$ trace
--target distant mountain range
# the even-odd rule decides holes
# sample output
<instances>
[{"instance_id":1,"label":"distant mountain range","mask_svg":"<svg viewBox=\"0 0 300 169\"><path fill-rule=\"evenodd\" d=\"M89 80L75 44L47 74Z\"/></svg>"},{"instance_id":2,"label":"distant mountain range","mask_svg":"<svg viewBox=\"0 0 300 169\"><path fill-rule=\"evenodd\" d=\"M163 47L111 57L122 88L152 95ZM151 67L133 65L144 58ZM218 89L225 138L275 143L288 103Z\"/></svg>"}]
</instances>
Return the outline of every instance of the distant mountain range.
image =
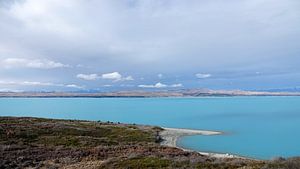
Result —
<instances>
[{"instance_id":1,"label":"distant mountain range","mask_svg":"<svg viewBox=\"0 0 300 169\"><path fill-rule=\"evenodd\" d=\"M300 87L295 87L291 88L278 88L274 89L260 90L260 91L275 92L300 92Z\"/></svg>"},{"instance_id":2,"label":"distant mountain range","mask_svg":"<svg viewBox=\"0 0 300 169\"><path fill-rule=\"evenodd\" d=\"M300 96L300 91L296 90L284 91L279 90L259 91L254 91L232 90L221 90L199 89L190 89L188 90L181 90L149 91L128 91L106 92L0 92L0 97L190 97L213 96Z\"/></svg>"}]
</instances>

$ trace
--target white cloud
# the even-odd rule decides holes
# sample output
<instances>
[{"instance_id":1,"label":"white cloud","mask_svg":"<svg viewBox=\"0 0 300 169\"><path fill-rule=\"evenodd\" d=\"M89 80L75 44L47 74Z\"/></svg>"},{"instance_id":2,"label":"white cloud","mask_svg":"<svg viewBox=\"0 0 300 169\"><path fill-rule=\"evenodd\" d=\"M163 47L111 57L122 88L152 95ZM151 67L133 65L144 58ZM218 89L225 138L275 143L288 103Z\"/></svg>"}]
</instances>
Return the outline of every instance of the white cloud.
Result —
<instances>
[{"instance_id":1,"label":"white cloud","mask_svg":"<svg viewBox=\"0 0 300 169\"><path fill-rule=\"evenodd\" d=\"M135 79L131 76L128 76L122 79L125 81L131 81Z\"/></svg>"},{"instance_id":2,"label":"white cloud","mask_svg":"<svg viewBox=\"0 0 300 169\"><path fill-rule=\"evenodd\" d=\"M166 85L161 83L157 83L153 86L156 88L163 88L168 86Z\"/></svg>"},{"instance_id":3,"label":"white cloud","mask_svg":"<svg viewBox=\"0 0 300 169\"><path fill-rule=\"evenodd\" d=\"M44 59L42 60L33 60L22 58L7 58L3 60L0 63L4 68L17 68L24 67L29 68L46 69L52 69L57 68L70 67L69 65L63 64L62 63L49 60Z\"/></svg>"},{"instance_id":4,"label":"white cloud","mask_svg":"<svg viewBox=\"0 0 300 169\"><path fill-rule=\"evenodd\" d=\"M0 92L16 92L14 93L21 92L25 92L22 90L10 89L6 88L2 88L1 87Z\"/></svg>"},{"instance_id":5,"label":"white cloud","mask_svg":"<svg viewBox=\"0 0 300 169\"><path fill-rule=\"evenodd\" d=\"M135 85L129 84L121 84L120 87L135 87Z\"/></svg>"},{"instance_id":6,"label":"white cloud","mask_svg":"<svg viewBox=\"0 0 300 169\"><path fill-rule=\"evenodd\" d=\"M118 72L114 72L110 73L102 74L101 78L102 76L102 79L107 79L116 81L120 81L122 79L122 75Z\"/></svg>"},{"instance_id":7,"label":"white cloud","mask_svg":"<svg viewBox=\"0 0 300 169\"><path fill-rule=\"evenodd\" d=\"M131 81L135 79L131 76L124 77L118 72L113 72L111 73L106 73L101 75L95 74L79 74L75 77L85 80L93 80L102 79L113 80L114 82L121 81Z\"/></svg>"},{"instance_id":8,"label":"white cloud","mask_svg":"<svg viewBox=\"0 0 300 169\"><path fill-rule=\"evenodd\" d=\"M195 76L198 78L203 79L208 78L212 76L211 74L199 73L198 72Z\"/></svg>"},{"instance_id":9,"label":"white cloud","mask_svg":"<svg viewBox=\"0 0 300 169\"><path fill-rule=\"evenodd\" d=\"M180 84L172 84L171 87L183 87L183 85L179 83Z\"/></svg>"},{"instance_id":10,"label":"white cloud","mask_svg":"<svg viewBox=\"0 0 300 169\"><path fill-rule=\"evenodd\" d=\"M116 82L117 81L130 81L134 80L132 76L123 77L119 72L111 72L113 73L109 73L103 74L101 75L102 79L107 79L112 80Z\"/></svg>"},{"instance_id":11,"label":"white cloud","mask_svg":"<svg viewBox=\"0 0 300 169\"><path fill-rule=\"evenodd\" d=\"M175 87L183 87L183 85L181 84L177 84L167 85L159 82L154 85L138 85L138 87L143 88L160 88Z\"/></svg>"},{"instance_id":12,"label":"white cloud","mask_svg":"<svg viewBox=\"0 0 300 169\"><path fill-rule=\"evenodd\" d=\"M60 84L48 82L29 81L0 81L0 86L47 86L60 87L73 88L82 89L85 87L81 86L74 84Z\"/></svg>"},{"instance_id":13,"label":"white cloud","mask_svg":"<svg viewBox=\"0 0 300 169\"><path fill-rule=\"evenodd\" d=\"M100 77L96 74L79 74L75 77L85 80L95 80L99 78Z\"/></svg>"},{"instance_id":14,"label":"white cloud","mask_svg":"<svg viewBox=\"0 0 300 169\"><path fill-rule=\"evenodd\" d=\"M64 86L67 86L65 87L72 88L83 89L84 87L83 86L79 86L75 84L69 84Z\"/></svg>"},{"instance_id":15,"label":"white cloud","mask_svg":"<svg viewBox=\"0 0 300 169\"><path fill-rule=\"evenodd\" d=\"M162 79L163 78L163 74L159 74L157 75L159 79Z\"/></svg>"},{"instance_id":16,"label":"white cloud","mask_svg":"<svg viewBox=\"0 0 300 169\"><path fill-rule=\"evenodd\" d=\"M165 87L167 86L161 83L157 83L154 85L138 85L138 87L143 88L160 88Z\"/></svg>"},{"instance_id":17,"label":"white cloud","mask_svg":"<svg viewBox=\"0 0 300 169\"><path fill-rule=\"evenodd\" d=\"M43 82L29 81L25 81L23 82L16 82L16 84L21 85L36 86L59 86L61 85L45 82L47 83Z\"/></svg>"}]
</instances>

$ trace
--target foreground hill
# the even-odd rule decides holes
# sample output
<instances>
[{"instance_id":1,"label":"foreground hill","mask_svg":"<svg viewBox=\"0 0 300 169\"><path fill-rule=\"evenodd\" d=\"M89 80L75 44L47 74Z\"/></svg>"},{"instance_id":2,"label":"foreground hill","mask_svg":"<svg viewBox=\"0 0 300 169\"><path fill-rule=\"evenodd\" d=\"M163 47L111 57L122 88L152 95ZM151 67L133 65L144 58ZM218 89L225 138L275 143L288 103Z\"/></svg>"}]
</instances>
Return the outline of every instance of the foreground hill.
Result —
<instances>
[{"instance_id":1,"label":"foreground hill","mask_svg":"<svg viewBox=\"0 0 300 169\"><path fill-rule=\"evenodd\" d=\"M270 169L274 168L279 169L285 168L292 169L300 168L300 158L284 159L280 158L272 161L260 161L245 159L234 158L230 159L214 158L201 155L195 152L188 152L175 148L160 146L161 138L159 134L163 129L159 127L103 122L46 119L34 118L0 117L0 168L100 168L180 168L235 169L259 169L261 168Z\"/></svg>"}]
</instances>

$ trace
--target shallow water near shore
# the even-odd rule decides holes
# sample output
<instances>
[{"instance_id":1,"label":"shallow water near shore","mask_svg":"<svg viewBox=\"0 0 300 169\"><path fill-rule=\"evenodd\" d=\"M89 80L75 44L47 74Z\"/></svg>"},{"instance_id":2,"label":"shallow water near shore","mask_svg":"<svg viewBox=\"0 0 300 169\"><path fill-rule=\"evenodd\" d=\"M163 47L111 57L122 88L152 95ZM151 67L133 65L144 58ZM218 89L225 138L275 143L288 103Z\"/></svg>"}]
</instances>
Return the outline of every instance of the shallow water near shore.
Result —
<instances>
[{"instance_id":1,"label":"shallow water near shore","mask_svg":"<svg viewBox=\"0 0 300 169\"><path fill-rule=\"evenodd\" d=\"M264 159L280 156L288 157L300 155L300 148L299 144L300 140L300 97L203 97L199 98L0 98L0 116L27 116L51 118L76 119L110 121L128 123L156 125L167 127L223 131L226 135L206 136L189 136L181 138L178 143L179 145L189 149L208 152L216 152L234 154L255 158Z\"/></svg>"}]
</instances>

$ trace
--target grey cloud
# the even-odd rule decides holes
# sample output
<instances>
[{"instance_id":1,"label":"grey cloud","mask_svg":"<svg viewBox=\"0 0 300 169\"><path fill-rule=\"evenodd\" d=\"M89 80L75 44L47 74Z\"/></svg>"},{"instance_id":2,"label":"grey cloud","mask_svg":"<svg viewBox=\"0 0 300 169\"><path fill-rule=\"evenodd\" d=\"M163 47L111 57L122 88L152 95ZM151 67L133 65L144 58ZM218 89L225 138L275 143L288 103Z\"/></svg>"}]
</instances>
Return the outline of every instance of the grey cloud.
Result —
<instances>
[{"instance_id":1,"label":"grey cloud","mask_svg":"<svg viewBox=\"0 0 300 169\"><path fill-rule=\"evenodd\" d=\"M300 63L299 55L300 51L300 2L296 0L253 0L211 1L205 0L201 1L195 0L188 1L174 0L127 0L123 1L71 0L62 1L58 0L23 0L10 3L6 1L0 1L0 57L0 61L9 58L22 58L26 60L44 62L53 60L52 67L68 67L62 65L86 65L81 67L73 66L71 70L60 72L56 70L52 70L46 73L38 70L21 70L25 74L22 78L26 79L34 76L38 79L43 78L50 81L54 80L59 82L68 83L76 82L76 75L85 72L112 72L116 70L127 73L135 77L145 77L149 75L165 74L172 75L189 75L191 79L182 79L190 83L196 83L195 72L211 72L215 74L222 74L222 72L245 72L245 77L251 72L264 72L272 68L273 73L284 71L300 71L298 67ZM0 67L0 79L14 78L18 80L20 76L13 76L19 72L12 70L4 70ZM155 79L151 79L146 83L153 84ZM128 81L133 77L123 77ZM89 83L90 87L98 87ZM212 85L214 78L210 78ZM173 83L172 78L168 83Z\"/></svg>"}]
</instances>

